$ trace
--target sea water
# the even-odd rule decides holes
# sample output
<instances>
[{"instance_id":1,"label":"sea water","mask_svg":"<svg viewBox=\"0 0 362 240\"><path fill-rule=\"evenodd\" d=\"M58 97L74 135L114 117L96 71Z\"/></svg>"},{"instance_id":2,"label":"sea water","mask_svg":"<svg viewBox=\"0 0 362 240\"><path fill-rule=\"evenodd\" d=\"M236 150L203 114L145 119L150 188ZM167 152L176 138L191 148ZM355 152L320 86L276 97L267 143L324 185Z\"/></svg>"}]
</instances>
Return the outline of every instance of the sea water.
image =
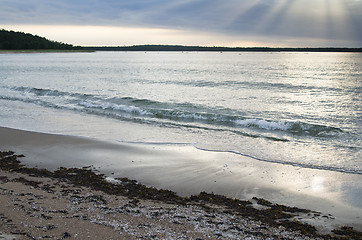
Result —
<instances>
[{"instance_id":1,"label":"sea water","mask_svg":"<svg viewBox=\"0 0 362 240\"><path fill-rule=\"evenodd\" d=\"M249 157L254 160L313 169L321 169L352 174L362 174L361 134L362 130L362 53L267 53L246 52L236 53L204 52L95 52L91 53L56 53L0 54L0 125L28 130L75 135L79 135L125 142L163 144L188 144L202 150L233 153Z\"/></svg>"}]
</instances>

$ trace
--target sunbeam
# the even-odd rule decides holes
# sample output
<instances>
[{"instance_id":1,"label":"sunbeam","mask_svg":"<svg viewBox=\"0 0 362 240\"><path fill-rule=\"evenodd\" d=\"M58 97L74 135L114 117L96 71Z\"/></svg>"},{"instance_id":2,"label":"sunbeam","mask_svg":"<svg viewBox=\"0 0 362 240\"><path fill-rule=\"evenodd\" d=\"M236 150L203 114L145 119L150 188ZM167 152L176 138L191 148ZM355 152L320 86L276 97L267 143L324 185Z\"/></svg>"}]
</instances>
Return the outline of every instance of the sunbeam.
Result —
<instances>
[{"instance_id":1,"label":"sunbeam","mask_svg":"<svg viewBox=\"0 0 362 240\"><path fill-rule=\"evenodd\" d=\"M304 37L327 38L333 39L351 34L349 26L350 25L348 13L345 4L340 0L317 0L307 3L302 0L282 0L277 2L266 11L264 16L263 16L258 20L258 24L254 28L254 32L257 33L263 32L273 36L284 35L287 37Z\"/></svg>"},{"instance_id":2,"label":"sunbeam","mask_svg":"<svg viewBox=\"0 0 362 240\"><path fill-rule=\"evenodd\" d=\"M263 19L262 18L257 27L256 28L257 31L264 31L271 32L278 31L279 26L281 25L285 18L291 7L291 5L295 2L292 0L282 0L278 2L269 10L267 15L265 15Z\"/></svg>"},{"instance_id":3,"label":"sunbeam","mask_svg":"<svg viewBox=\"0 0 362 240\"><path fill-rule=\"evenodd\" d=\"M229 15L230 17L230 23L237 21L240 17L241 16L248 12L253 8L256 6L260 5L263 1L264 0L257 0L253 1L246 1L238 4L234 4L230 5L231 14ZM235 2L237 2L236 0Z\"/></svg>"},{"instance_id":4,"label":"sunbeam","mask_svg":"<svg viewBox=\"0 0 362 240\"><path fill-rule=\"evenodd\" d=\"M362 16L361 11L362 13L362 7L361 0L347 1L349 0L342 0L341 3L343 6L345 10L345 19L348 23L349 27L348 26L349 32L349 36L353 39L359 39L361 46L362 44L362 33L361 29L362 23Z\"/></svg>"},{"instance_id":5,"label":"sunbeam","mask_svg":"<svg viewBox=\"0 0 362 240\"><path fill-rule=\"evenodd\" d=\"M93 26L102 32L101 27L112 27L118 31L99 39L101 34L95 32L87 33L88 38L84 40L80 34L75 34L79 39L72 38L74 28L66 29L53 38L65 41L70 40L76 44L84 44L90 42L97 44L112 45L117 44L121 45L129 43L128 38L133 44L144 43L193 44L199 44L211 46L219 44L226 45L249 42L258 46L262 45L271 46L294 46L299 45L312 47L333 46L362 47L362 34L360 30L362 23L362 4L360 0L316 0L312 1L300 0L229 0L225 1L211 0L180 0L170 1L162 0L142 1L126 0L122 1L112 0L107 1L93 0L86 5L81 0L67 1L59 1L55 3L49 3L45 0L29 0L20 4L16 1L4 0L0 9L0 21L1 27L14 26L20 31L27 29L26 25L39 26L74 26L82 30L82 26L89 27ZM139 37L137 41L128 34L130 29ZM45 30L45 36L52 37ZM105 32L113 32L106 28ZM16 26L22 26L21 30Z\"/></svg>"}]
</instances>

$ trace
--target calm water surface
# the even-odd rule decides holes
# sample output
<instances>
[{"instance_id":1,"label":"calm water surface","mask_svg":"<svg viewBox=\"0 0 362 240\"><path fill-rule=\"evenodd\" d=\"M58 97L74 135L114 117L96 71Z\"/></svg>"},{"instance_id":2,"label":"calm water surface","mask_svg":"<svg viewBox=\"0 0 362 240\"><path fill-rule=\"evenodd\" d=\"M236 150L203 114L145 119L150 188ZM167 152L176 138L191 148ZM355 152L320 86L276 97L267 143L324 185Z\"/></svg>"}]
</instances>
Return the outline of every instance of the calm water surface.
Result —
<instances>
[{"instance_id":1,"label":"calm water surface","mask_svg":"<svg viewBox=\"0 0 362 240\"><path fill-rule=\"evenodd\" d=\"M293 165L303 168L321 169L362 175L361 135L362 131L362 53L207 53L155 52L96 52L92 53L4 54L0 54L0 125L38 131L80 135L121 141L163 144L190 144L200 149L215 151L226 151L249 156L256 161L263 161Z\"/></svg>"}]
</instances>

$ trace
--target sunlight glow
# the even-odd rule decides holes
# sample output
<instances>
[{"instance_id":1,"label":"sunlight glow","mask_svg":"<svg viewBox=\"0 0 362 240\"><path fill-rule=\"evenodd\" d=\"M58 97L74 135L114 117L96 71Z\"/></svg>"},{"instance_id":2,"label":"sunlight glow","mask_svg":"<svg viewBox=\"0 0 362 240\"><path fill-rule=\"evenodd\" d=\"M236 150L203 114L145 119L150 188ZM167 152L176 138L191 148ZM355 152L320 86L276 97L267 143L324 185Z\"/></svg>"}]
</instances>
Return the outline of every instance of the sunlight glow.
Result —
<instances>
[{"instance_id":1,"label":"sunlight glow","mask_svg":"<svg viewBox=\"0 0 362 240\"><path fill-rule=\"evenodd\" d=\"M127 45L150 44L181 44L185 39L183 32L176 30L165 29L143 28L116 27L104 26L58 26L45 25L47 26L39 25L18 25L14 26L4 26L6 28L19 31L30 32L37 35L43 36L49 39L69 43L74 45L91 46L122 46ZM196 41L197 43L198 36L194 36Z\"/></svg>"},{"instance_id":2,"label":"sunlight glow","mask_svg":"<svg viewBox=\"0 0 362 240\"><path fill-rule=\"evenodd\" d=\"M316 0L312 1L300 0L239 0L215 1L211 4L207 1L196 0L158 1L139 1L129 4L133 1L115 1L110 4L106 4L99 0L92 1L86 6L82 6L81 1L62 1L52 4L40 5L38 0L29 0L27 7L15 1L5 1L0 11L0 27L5 29L33 33L50 39L75 45L90 46L113 46L155 44L179 45L226 46L247 47L251 46L282 47L362 47L362 35L360 28L362 21L361 13L362 5L360 0Z\"/></svg>"},{"instance_id":3,"label":"sunlight glow","mask_svg":"<svg viewBox=\"0 0 362 240\"><path fill-rule=\"evenodd\" d=\"M2 28L18 31L26 32L45 37L51 40L63 42L75 45L88 46L123 46L148 44L185 45L193 46L197 45L204 46L221 46L240 47L277 46L270 42L251 37L243 37L242 39L237 37L199 32L166 29L144 28L111 27L107 26L74 26L30 25L3 25Z\"/></svg>"}]
</instances>

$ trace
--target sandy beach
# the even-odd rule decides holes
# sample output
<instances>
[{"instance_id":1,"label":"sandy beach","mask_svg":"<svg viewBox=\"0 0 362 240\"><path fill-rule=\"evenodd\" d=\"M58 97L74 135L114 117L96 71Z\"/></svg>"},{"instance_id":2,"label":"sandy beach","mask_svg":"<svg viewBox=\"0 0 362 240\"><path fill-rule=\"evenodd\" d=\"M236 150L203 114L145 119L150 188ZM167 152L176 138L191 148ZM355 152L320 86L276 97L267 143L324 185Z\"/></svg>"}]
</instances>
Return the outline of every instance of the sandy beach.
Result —
<instances>
[{"instance_id":1,"label":"sandy beach","mask_svg":"<svg viewBox=\"0 0 362 240\"><path fill-rule=\"evenodd\" d=\"M27 167L9 168L9 162L2 166L0 183L1 189L0 199L2 207L0 214L2 238L9 239L42 239L46 238L55 239L71 238L86 239L264 239L268 238L311 239L331 237L338 232L332 231L346 225L352 226L359 231L358 212L351 213L355 208L350 206L347 209L344 203L335 201L334 213L345 212L344 217L324 211L320 206L326 202L313 202L314 198L304 196L305 206L285 207L283 198L279 202L274 199L251 198L253 192L247 189L256 176L235 181L230 173L224 173L230 163L224 163L219 175L210 174L218 164L218 160L223 153L205 153L181 146L178 150L165 147L158 149L153 146L142 146L104 142L86 138L38 133L0 127L0 143L2 154L2 164L4 159L20 160ZM106 175L97 178L101 182L89 184L73 179L82 172ZM245 185L244 195L250 198L237 200L229 193L233 186L241 183ZM258 192L265 191L265 196L273 196L274 188L266 185L258 188ZM59 167L78 168L81 172L64 170L65 174L59 175ZM345 228L350 238L360 239L361 235ZM119 189L119 185L128 185L127 192L111 191L106 189ZM206 156L211 161L206 167L203 160ZM127 180L119 182L124 177L137 180L138 182ZM175 191L156 191L153 187ZM163 164L164 168L161 175L158 166ZM191 156L194 160L192 164L186 161ZM244 171L251 173L251 168L244 167ZM46 174L34 169L45 169ZM135 191L142 185L143 192ZM195 175L204 180L195 180ZM177 158L170 153L176 151ZM200 194L203 190L211 194ZM115 162L121 166L115 169ZM217 178L207 178L207 174ZM305 207L315 205L315 209ZM16 157L22 153L25 157ZM16 153L5 153L10 150ZM316 226L315 232L311 226Z\"/></svg>"},{"instance_id":2,"label":"sandy beach","mask_svg":"<svg viewBox=\"0 0 362 240\"><path fill-rule=\"evenodd\" d=\"M308 239L308 237L300 233L287 230L283 227L271 227L261 222L245 218L232 214L225 214L220 207L210 205L211 210L207 211L202 207L194 205L186 205L168 204L158 201L131 199L126 197L110 195L84 187L74 186L65 182L47 178L41 178L17 173L1 171L1 189L0 202L2 206L0 231L17 239L100 239L242 239L263 239L267 237L278 238L284 235L288 239Z\"/></svg>"}]
</instances>

